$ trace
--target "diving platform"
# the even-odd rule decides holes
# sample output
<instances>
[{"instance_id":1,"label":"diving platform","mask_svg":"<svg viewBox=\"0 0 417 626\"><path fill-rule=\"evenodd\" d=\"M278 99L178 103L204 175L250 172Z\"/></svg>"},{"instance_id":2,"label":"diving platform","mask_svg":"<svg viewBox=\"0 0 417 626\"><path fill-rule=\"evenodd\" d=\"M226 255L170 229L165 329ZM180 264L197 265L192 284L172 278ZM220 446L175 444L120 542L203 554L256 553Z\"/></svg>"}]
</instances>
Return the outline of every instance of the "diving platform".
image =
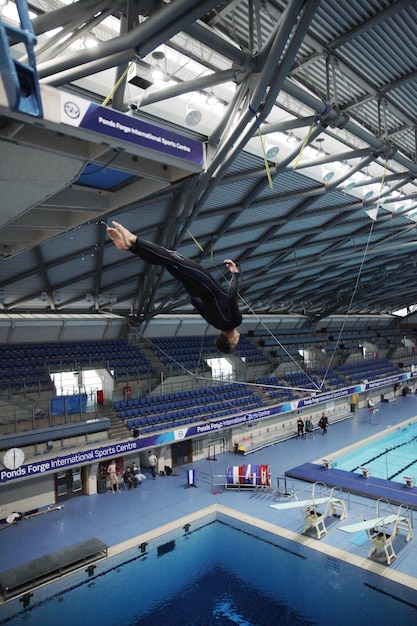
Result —
<instances>
[{"instance_id":1,"label":"diving platform","mask_svg":"<svg viewBox=\"0 0 417 626\"><path fill-rule=\"evenodd\" d=\"M295 479L313 483L321 482L325 484L329 487L338 487L344 491L352 493L376 500L384 498L393 504L400 505L406 505L410 508L417 510L417 487L409 487L406 483L402 483L376 478L371 475L366 477L362 474L340 470L330 467L327 469L324 464L312 463L306 463L285 471L285 476Z\"/></svg>"}]
</instances>

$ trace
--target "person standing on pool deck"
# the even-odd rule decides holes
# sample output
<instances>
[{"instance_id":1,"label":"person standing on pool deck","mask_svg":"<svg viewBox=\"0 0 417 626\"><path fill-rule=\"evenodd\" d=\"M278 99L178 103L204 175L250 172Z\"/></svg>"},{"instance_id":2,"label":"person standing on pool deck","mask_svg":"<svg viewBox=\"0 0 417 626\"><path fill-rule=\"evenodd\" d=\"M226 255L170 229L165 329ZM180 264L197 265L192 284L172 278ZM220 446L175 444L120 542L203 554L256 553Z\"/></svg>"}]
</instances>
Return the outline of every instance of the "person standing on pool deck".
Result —
<instances>
[{"instance_id":1,"label":"person standing on pool deck","mask_svg":"<svg viewBox=\"0 0 417 626\"><path fill-rule=\"evenodd\" d=\"M158 460L156 456L152 451L148 451L148 463L150 471L151 471L152 479L156 479L157 475L157 466Z\"/></svg>"},{"instance_id":2,"label":"person standing on pool deck","mask_svg":"<svg viewBox=\"0 0 417 626\"><path fill-rule=\"evenodd\" d=\"M310 437L314 439L313 429L313 425L312 421L310 417L307 417L306 421L305 422L305 426L306 438L308 438Z\"/></svg>"},{"instance_id":3,"label":"person standing on pool deck","mask_svg":"<svg viewBox=\"0 0 417 626\"><path fill-rule=\"evenodd\" d=\"M329 423L328 418L324 412L323 412L321 417L318 423L318 425L322 430L322 435L328 434L327 433L327 427Z\"/></svg>"},{"instance_id":4,"label":"person standing on pool deck","mask_svg":"<svg viewBox=\"0 0 417 626\"><path fill-rule=\"evenodd\" d=\"M177 252L139 238L117 222L113 221L113 227L107 226L107 232L118 250L128 250L150 264L163 266L168 272L182 284L189 295L192 304L203 318L210 324L221 331L216 340L216 346L221 352L230 353L238 343L240 335L236 328L241 324L242 318L237 301L238 270L236 265L231 259L226 259L224 263L232 275L227 292L223 291L208 272L197 263L183 257Z\"/></svg>"},{"instance_id":5,"label":"person standing on pool deck","mask_svg":"<svg viewBox=\"0 0 417 626\"><path fill-rule=\"evenodd\" d=\"M117 472L117 467L116 463L113 459L109 464L107 468L107 472L109 477L111 488L113 493L120 492L118 477Z\"/></svg>"}]
</instances>

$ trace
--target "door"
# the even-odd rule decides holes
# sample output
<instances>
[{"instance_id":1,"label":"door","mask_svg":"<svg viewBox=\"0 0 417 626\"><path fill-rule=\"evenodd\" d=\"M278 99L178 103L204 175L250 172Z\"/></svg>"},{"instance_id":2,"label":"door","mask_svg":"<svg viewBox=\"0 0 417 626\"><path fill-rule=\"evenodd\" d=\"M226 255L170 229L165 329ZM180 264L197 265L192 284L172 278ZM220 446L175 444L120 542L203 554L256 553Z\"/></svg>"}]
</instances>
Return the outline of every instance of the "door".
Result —
<instances>
[{"instance_id":1,"label":"door","mask_svg":"<svg viewBox=\"0 0 417 626\"><path fill-rule=\"evenodd\" d=\"M172 461L173 467L187 463L192 461L192 439L177 442L171 445L171 451Z\"/></svg>"},{"instance_id":2,"label":"door","mask_svg":"<svg viewBox=\"0 0 417 626\"><path fill-rule=\"evenodd\" d=\"M79 496L84 494L84 490L83 486L84 482L84 468L71 469L63 470L55 474L55 484L56 500L57 502L69 499L73 497Z\"/></svg>"}]
</instances>

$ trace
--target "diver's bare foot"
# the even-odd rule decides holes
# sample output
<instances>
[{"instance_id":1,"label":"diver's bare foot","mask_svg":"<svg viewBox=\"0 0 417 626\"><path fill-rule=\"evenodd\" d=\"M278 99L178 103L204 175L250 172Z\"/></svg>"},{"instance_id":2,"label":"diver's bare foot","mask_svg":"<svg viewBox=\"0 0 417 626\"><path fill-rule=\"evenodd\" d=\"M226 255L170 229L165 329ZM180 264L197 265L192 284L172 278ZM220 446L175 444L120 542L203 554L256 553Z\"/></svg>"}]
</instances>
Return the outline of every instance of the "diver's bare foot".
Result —
<instances>
[{"instance_id":1,"label":"diver's bare foot","mask_svg":"<svg viewBox=\"0 0 417 626\"><path fill-rule=\"evenodd\" d=\"M116 221L112 221L114 227L108 227L107 232L114 243L117 249L122 250L126 250L130 248L136 241L137 237Z\"/></svg>"}]
</instances>

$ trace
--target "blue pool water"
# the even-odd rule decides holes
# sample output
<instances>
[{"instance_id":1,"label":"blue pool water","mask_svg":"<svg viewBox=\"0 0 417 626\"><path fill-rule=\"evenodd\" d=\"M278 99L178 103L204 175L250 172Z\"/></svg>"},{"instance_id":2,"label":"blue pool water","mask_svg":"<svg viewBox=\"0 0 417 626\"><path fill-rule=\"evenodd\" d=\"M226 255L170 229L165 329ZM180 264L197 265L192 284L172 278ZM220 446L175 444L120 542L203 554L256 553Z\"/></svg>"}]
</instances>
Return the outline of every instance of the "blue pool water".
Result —
<instances>
[{"instance_id":1,"label":"blue pool water","mask_svg":"<svg viewBox=\"0 0 417 626\"><path fill-rule=\"evenodd\" d=\"M404 475L417 477L417 421L412 423L404 424L386 434L364 444L345 454L332 456L332 466L345 471L355 471L360 473L359 466L364 466L370 469L373 477L401 482Z\"/></svg>"},{"instance_id":2,"label":"blue pool water","mask_svg":"<svg viewBox=\"0 0 417 626\"><path fill-rule=\"evenodd\" d=\"M417 607L415 591L322 552L306 548L302 543L295 542L221 513L217 513L147 542L145 547L138 546L98 563L93 577L85 569L33 591L27 609L18 598L0 607L0 624L40 626L71 626L83 624L106 626L226 626L266 626L289 625L350 626L354 623L381 626L395 623L405 625L414 623Z\"/></svg>"}]
</instances>

